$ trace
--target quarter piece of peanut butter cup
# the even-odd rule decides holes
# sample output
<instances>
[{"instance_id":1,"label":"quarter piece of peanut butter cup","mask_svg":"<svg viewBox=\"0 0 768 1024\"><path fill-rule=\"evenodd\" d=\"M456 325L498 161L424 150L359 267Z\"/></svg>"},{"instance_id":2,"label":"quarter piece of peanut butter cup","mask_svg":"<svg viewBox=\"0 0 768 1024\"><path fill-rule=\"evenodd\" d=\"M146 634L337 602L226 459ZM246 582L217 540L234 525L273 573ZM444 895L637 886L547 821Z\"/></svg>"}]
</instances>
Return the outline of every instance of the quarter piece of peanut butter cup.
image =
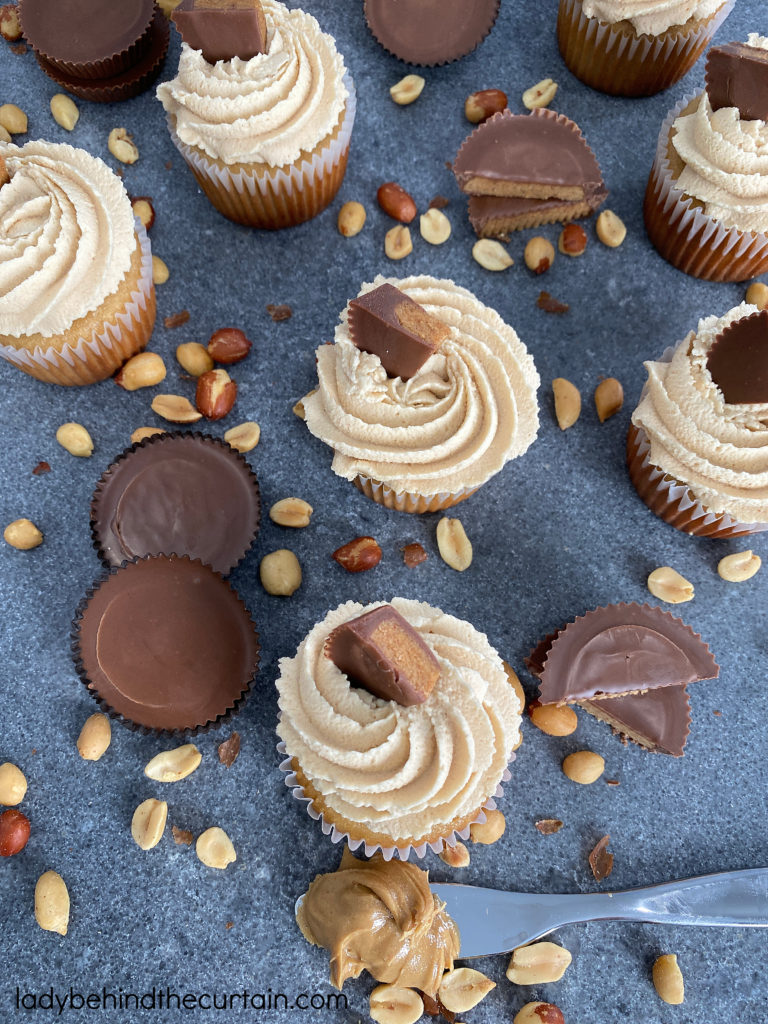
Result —
<instances>
[{"instance_id":1,"label":"quarter piece of peanut butter cup","mask_svg":"<svg viewBox=\"0 0 768 1024\"><path fill-rule=\"evenodd\" d=\"M728 404L768 404L768 310L762 310L733 322L718 335L708 353L707 366L713 381Z\"/></svg>"},{"instance_id":2,"label":"quarter piece of peanut butter cup","mask_svg":"<svg viewBox=\"0 0 768 1024\"><path fill-rule=\"evenodd\" d=\"M545 224L569 221L588 216L604 201L608 191L593 195L590 200L536 199L509 196L473 195L469 196L468 209L470 223L479 237L505 237L512 231L541 226Z\"/></svg>"},{"instance_id":3,"label":"quarter piece of peanut butter cup","mask_svg":"<svg viewBox=\"0 0 768 1024\"><path fill-rule=\"evenodd\" d=\"M213 64L220 60L228 61L236 57L246 61L259 54L267 52L267 26L260 0L182 0L171 16L183 40L194 49L201 51L206 61Z\"/></svg>"},{"instance_id":4,"label":"quarter piece of peanut butter cup","mask_svg":"<svg viewBox=\"0 0 768 1024\"><path fill-rule=\"evenodd\" d=\"M365 0L364 12L367 24L374 38L392 55L407 63L426 66L442 65L459 59L474 50L492 29L498 15L500 0Z\"/></svg>"},{"instance_id":5,"label":"quarter piece of peanut butter cup","mask_svg":"<svg viewBox=\"0 0 768 1024\"><path fill-rule=\"evenodd\" d=\"M737 107L742 120L768 120L768 51L740 42L732 42L724 45L713 47L708 51L705 76L706 90L713 111L727 107Z\"/></svg>"}]
</instances>

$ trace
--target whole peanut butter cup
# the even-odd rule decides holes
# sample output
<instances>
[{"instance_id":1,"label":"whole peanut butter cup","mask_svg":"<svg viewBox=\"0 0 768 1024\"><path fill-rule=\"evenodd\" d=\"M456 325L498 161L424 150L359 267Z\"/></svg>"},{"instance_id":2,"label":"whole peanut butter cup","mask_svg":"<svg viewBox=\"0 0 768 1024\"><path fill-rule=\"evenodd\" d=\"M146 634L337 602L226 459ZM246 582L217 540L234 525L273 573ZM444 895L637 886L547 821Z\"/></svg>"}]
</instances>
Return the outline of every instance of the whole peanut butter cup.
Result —
<instances>
[{"instance_id":1,"label":"whole peanut butter cup","mask_svg":"<svg viewBox=\"0 0 768 1024\"><path fill-rule=\"evenodd\" d=\"M428 66L442 65L457 60L473 51L491 31L498 15L501 0L395 0L365 0L365 17L372 35L389 53L407 63Z\"/></svg>"}]
</instances>

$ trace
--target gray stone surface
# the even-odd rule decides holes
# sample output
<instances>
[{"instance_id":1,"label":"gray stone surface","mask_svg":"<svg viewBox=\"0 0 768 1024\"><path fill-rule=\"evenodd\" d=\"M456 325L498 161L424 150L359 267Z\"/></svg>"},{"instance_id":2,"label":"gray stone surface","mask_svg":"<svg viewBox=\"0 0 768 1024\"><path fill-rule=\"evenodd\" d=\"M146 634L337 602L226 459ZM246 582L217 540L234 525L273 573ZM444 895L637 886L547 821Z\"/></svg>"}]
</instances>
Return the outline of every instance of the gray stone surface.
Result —
<instances>
[{"instance_id":1,"label":"gray stone surface","mask_svg":"<svg viewBox=\"0 0 768 1024\"><path fill-rule=\"evenodd\" d=\"M744 286L695 282L666 265L647 243L641 221L641 200L659 125L675 100L703 85L703 62L668 94L630 102L597 94L576 81L563 66L554 39L556 1L504 0L496 29L475 53L450 67L425 71L427 86L417 104L396 108L387 89L407 71L367 34L359 0L303 0L337 42L358 85L359 106L346 182L332 207L312 223L273 235L232 226L209 205L169 141L161 108L151 93L117 106L80 104L82 119L71 136L53 122L47 103L57 89L33 60L0 47L0 101L15 101L29 113L30 137L71 142L107 159L107 134L116 125L134 133L142 158L123 175L129 193L152 195L158 212L151 245L170 267L171 279L158 290L158 322L151 345L168 362L168 389L190 394L172 354L180 341L205 340L218 325L240 324L255 341L250 359L233 370L241 390L235 413L212 432L251 417L262 425L262 441L249 458L260 479L265 505L293 493L316 508L310 529L290 534L266 520L254 548L232 578L260 625L263 667L251 699L232 725L198 739L203 765L189 780L166 788L143 777L142 767L164 744L115 726L112 747L96 765L79 759L74 740L94 705L73 671L67 638L74 608L100 569L88 532L88 503L94 484L137 426L155 423L148 392L126 394L109 381L76 391L38 383L6 364L0 365L0 519L30 516L45 532L45 544L28 553L0 545L0 759L20 764L30 783L23 805L34 830L24 854L0 863L0 1022L53 1018L17 1007L17 992L179 993L329 994L327 954L306 945L293 922L293 903L317 872L334 869L340 854L284 788L275 751L276 665L332 605L402 595L426 600L479 626L534 692L522 658L543 634L600 603L646 599L645 577L656 565L671 564L696 585L696 599L679 612L712 646L722 667L719 679L691 687L692 731L683 760L622 746L607 727L584 715L575 736L552 740L525 724L525 737L500 804L507 816L507 833L494 848L475 848L463 881L533 891L594 891L586 855L598 838L610 833L615 889L766 862L766 569L749 583L728 586L715 573L719 558L750 543L695 540L657 520L635 495L624 468L624 436L644 379L643 362L683 336L702 315L725 312L743 298ZM541 434L533 447L457 510L475 547L474 563L462 576L443 565L436 551L434 514L415 519L381 509L331 473L329 450L310 437L290 408L314 383L314 348L331 337L338 313L362 283L381 271L451 277L502 313L529 346L541 374ZM578 262L560 256L545 278L535 279L521 261L526 232L508 245L517 265L503 275L488 274L473 263L465 203L445 166L467 133L463 100L474 89L503 86L516 110L523 90L549 74L561 84L555 108L578 121L603 166L612 208L628 223L628 239L618 252L602 248L589 224L590 247ZM556 937L574 953L574 964L558 985L519 990L504 979L505 957L477 964L499 983L495 991L466 1018L474 1023L509 1020L526 1000L545 997L561 1005L567 1022L625 1020L687 1024L766 1019L766 932L605 923L564 928ZM437 192L449 196L453 236L443 248L433 249L416 235L413 255L395 268L383 256L383 236L390 224L374 203L376 187L391 178L411 189L421 210ZM347 1010L244 1010L237 996L230 1012L67 1008L65 1021L362 1020L373 984L368 977L346 985ZM50 867L65 877L73 902L67 938L39 930L32 913L35 880ZM197 832L216 823L232 836L239 858L225 873L208 869L170 837L170 823ZM290 600L268 597L257 582L259 558L282 545L294 548L304 567L304 585ZM144 854L129 838L134 806L151 795L169 800L169 829L158 848ZM365 532L375 535L385 551L380 567L359 577L345 574L328 556L338 545ZM617 786L575 787L559 770L563 754L584 746L600 751ZM677 952L687 983L684 1007L662 1005L650 983L650 964L660 952ZM549 382L561 374L581 386L586 404L579 424L563 435L553 419ZM600 375L616 375L625 385L626 403L619 415L600 426L589 398ZM54 440L56 428L68 419L86 424L96 442L93 458L74 460ZM765 26L761 0L740 0L718 38L739 39ZM366 204L369 223L358 238L344 241L334 229L339 204L354 197ZM242 735L242 754L230 770L218 763L216 747L234 728ZM564 317L546 315L534 306L541 286L572 305ZM430 559L414 571L404 568L399 547L420 540ZM532 825L541 816L564 819L560 833L543 838ZM267 303L290 303L294 317L273 324ZM189 325L168 331L161 318L187 307ZM431 854L425 863L439 880L451 873ZM172 77L179 52L175 39L162 77ZM45 477L30 473L40 458L53 467ZM765 534L750 544L765 557Z\"/></svg>"}]
</instances>

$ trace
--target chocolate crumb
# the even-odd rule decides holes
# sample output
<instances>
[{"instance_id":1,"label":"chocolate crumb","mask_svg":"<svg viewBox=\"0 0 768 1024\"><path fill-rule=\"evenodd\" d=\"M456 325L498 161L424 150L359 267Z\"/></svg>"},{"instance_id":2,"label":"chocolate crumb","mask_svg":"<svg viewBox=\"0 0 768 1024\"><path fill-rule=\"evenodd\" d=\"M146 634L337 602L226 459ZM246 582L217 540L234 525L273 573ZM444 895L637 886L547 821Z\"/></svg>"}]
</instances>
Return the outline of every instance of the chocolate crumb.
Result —
<instances>
[{"instance_id":1,"label":"chocolate crumb","mask_svg":"<svg viewBox=\"0 0 768 1024\"><path fill-rule=\"evenodd\" d=\"M230 921L227 921L225 925L226 930L230 930L234 925L234 922Z\"/></svg>"},{"instance_id":2,"label":"chocolate crumb","mask_svg":"<svg viewBox=\"0 0 768 1024\"><path fill-rule=\"evenodd\" d=\"M563 826L563 821L556 819L541 819L534 823L537 830L544 835L549 835L558 832Z\"/></svg>"},{"instance_id":3,"label":"chocolate crumb","mask_svg":"<svg viewBox=\"0 0 768 1024\"><path fill-rule=\"evenodd\" d=\"M14 54L21 55L26 54L27 50L27 45L23 42L19 42L17 43L11 44L10 48Z\"/></svg>"},{"instance_id":4,"label":"chocolate crumb","mask_svg":"<svg viewBox=\"0 0 768 1024\"><path fill-rule=\"evenodd\" d=\"M436 195L429 203L429 209L435 208L440 210L446 208L450 204L450 200L446 197L442 195Z\"/></svg>"},{"instance_id":5,"label":"chocolate crumb","mask_svg":"<svg viewBox=\"0 0 768 1024\"><path fill-rule=\"evenodd\" d=\"M193 841L194 837L192 832L187 830L181 829L174 825L172 825L172 833L174 841L177 845L191 845Z\"/></svg>"},{"instance_id":6,"label":"chocolate crumb","mask_svg":"<svg viewBox=\"0 0 768 1024\"><path fill-rule=\"evenodd\" d=\"M442 1017L451 1024L455 1024L456 1014L445 1007L439 999L421 991L417 990L422 999L424 1011L429 1017Z\"/></svg>"},{"instance_id":7,"label":"chocolate crumb","mask_svg":"<svg viewBox=\"0 0 768 1024\"><path fill-rule=\"evenodd\" d=\"M713 715L720 717L722 716L722 712L719 710L713 710Z\"/></svg>"},{"instance_id":8,"label":"chocolate crumb","mask_svg":"<svg viewBox=\"0 0 768 1024\"><path fill-rule=\"evenodd\" d=\"M32 471L32 475L38 476L42 475L51 471L51 465L46 461L39 461Z\"/></svg>"},{"instance_id":9,"label":"chocolate crumb","mask_svg":"<svg viewBox=\"0 0 768 1024\"><path fill-rule=\"evenodd\" d=\"M190 317L189 311L185 309L177 313L165 317L163 322L166 328L173 328L181 326L189 321Z\"/></svg>"},{"instance_id":10,"label":"chocolate crumb","mask_svg":"<svg viewBox=\"0 0 768 1024\"><path fill-rule=\"evenodd\" d=\"M605 835L598 842L590 853L588 858L590 867L596 881L602 881L610 875L613 869L614 855L606 850L610 839L610 835Z\"/></svg>"},{"instance_id":11,"label":"chocolate crumb","mask_svg":"<svg viewBox=\"0 0 768 1024\"><path fill-rule=\"evenodd\" d=\"M569 311L569 305L554 298L546 291L541 291L537 299L537 307L547 312L561 314Z\"/></svg>"},{"instance_id":12,"label":"chocolate crumb","mask_svg":"<svg viewBox=\"0 0 768 1024\"><path fill-rule=\"evenodd\" d=\"M171 160L169 160L165 162L165 169L167 170L171 170L173 166L173 164Z\"/></svg>"},{"instance_id":13,"label":"chocolate crumb","mask_svg":"<svg viewBox=\"0 0 768 1024\"><path fill-rule=\"evenodd\" d=\"M231 767L237 758L240 752L240 736L238 732L234 731L227 740L221 743L218 747L218 755L221 762L227 768Z\"/></svg>"},{"instance_id":14,"label":"chocolate crumb","mask_svg":"<svg viewBox=\"0 0 768 1024\"><path fill-rule=\"evenodd\" d=\"M273 321L278 322L289 319L292 315L292 308L286 304L274 305L276 304L267 304L266 309Z\"/></svg>"},{"instance_id":15,"label":"chocolate crumb","mask_svg":"<svg viewBox=\"0 0 768 1024\"><path fill-rule=\"evenodd\" d=\"M416 542L405 545L402 550L404 562L407 568L412 568L424 562L428 556L421 543Z\"/></svg>"},{"instance_id":16,"label":"chocolate crumb","mask_svg":"<svg viewBox=\"0 0 768 1024\"><path fill-rule=\"evenodd\" d=\"M605 783L610 786L619 786L621 782L617 779L605 779Z\"/></svg>"}]
</instances>

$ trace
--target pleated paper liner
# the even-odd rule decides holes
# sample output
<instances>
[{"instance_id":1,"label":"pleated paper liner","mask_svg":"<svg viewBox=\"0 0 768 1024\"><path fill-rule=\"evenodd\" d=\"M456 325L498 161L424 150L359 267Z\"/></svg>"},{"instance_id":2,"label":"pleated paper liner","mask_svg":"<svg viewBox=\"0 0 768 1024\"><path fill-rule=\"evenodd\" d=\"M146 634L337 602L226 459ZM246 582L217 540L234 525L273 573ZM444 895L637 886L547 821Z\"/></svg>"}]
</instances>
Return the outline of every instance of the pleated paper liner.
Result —
<instances>
[{"instance_id":1,"label":"pleated paper liner","mask_svg":"<svg viewBox=\"0 0 768 1024\"><path fill-rule=\"evenodd\" d=\"M485 811L496 810L496 800L503 795L503 788L500 783L480 808L459 821L448 823L444 828L444 834L438 836L433 833L428 837L411 837L400 844L387 845L387 837L367 831L359 825L353 834L338 827L344 823L337 817L335 824L333 813L325 807L323 799L311 785L294 758L286 757L285 743L281 741L277 746L277 750L284 757L279 766L284 775L284 783L291 791L294 798L306 805L305 809L312 820L320 822L323 834L329 836L334 845L345 841L352 852L362 849L368 858L379 850L387 862L396 856L401 860L407 860L412 856L422 860L429 851L438 854L447 847L454 847L458 841L469 839L471 825L487 821ZM500 782L505 784L511 777L509 770L505 769ZM512 752L509 763L516 758Z\"/></svg>"},{"instance_id":2,"label":"pleated paper liner","mask_svg":"<svg viewBox=\"0 0 768 1024\"><path fill-rule=\"evenodd\" d=\"M190 146L181 141L175 131L174 119L169 115L168 125L172 141L184 158L208 198L216 209L231 220L244 225L271 230L297 225L316 216L333 200L341 185L345 174L351 134L356 110L356 93L351 77L347 72L343 80L348 92L345 108L333 132L312 151L301 155L293 164L271 169L267 164L226 164L222 161L212 159L199 148Z\"/></svg>"},{"instance_id":3,"label":"pleated paper liner","mask_svg":"<svg viewBox=\"0 0 768 1024\"><path fill-rule=\"evenodd\" d=\"M89 588L77 609L73 619L71 634L71 649L76 670L87 691L104 713L136 732L166 738L197 735L218 727L240 711L248 696L257 675L260 659L260 647L258 635L250 614L237 592L218 574L198 560L185 557L160 555L134 559L112 569ZM82 636L83 622L94 599L103 588L112 588L116 577L126 573L140 573L147 563L182 564L205 576L216 588L218 582L225 601L234 615L242 618L243 632L248 638L249 648L242 657L249 665L241 680L237 680L221 698L214 714L200 713L201 720L172 723L160 726L141 721L114 707L89 676L83 655ZM185 681L181 672L177 675L168 673L178 685L180 694L184 692ZM198 586L189 592L198 596L202 589ZM218 639L212 636L210 641L213 646L218 643ZM136 623L127 624L128 629Z\"/></svg>"},{"instance_id":4,"label":"pleated paper liner","mask_svg":"<svg viewBox=\"0 0 768 1024\"><path fill-rule=\"evenodd\" d=\"M644 200L644 221L649 238L661 256L678 269L691 276L712 281L745 281L768 271L768 234L726 227L704 213L702 204L677 188L670 137L674 121L682 114L692 112L698 99L689 95L683 98L668 115L662 126Z\"/></svg>"},{"instance_id":5,"label":"pleated paper liner","mask_svg":"<svg viewBox=\"0 0 768 1024\"><path fill-rule=\"evenodd\" d=\"M557 23L558 44L565 63L574 75L590 87L609 94L633 97L653 95L673 85L692 68L733 6L735 0L725 0L719 9L706 19L691 18L683 25L673 26L656 36L636 32L627 20L612 25L584 15L581 0L560 0Z\"/></svg>"},{"instance_id":6,"label":"pleated paper liner","mask_svg":"<svg viewBox=\"0 0 768 1024\"><path fill-rule=\"evenodd\" d=\"M467 499L480 488L474 487L457 492L442 492L424 495L409 491L397 492L383 483L358 474L353 481L358 490L377 503L390 509L415 514L419 514L440 511L451 507Z\"/></svg>"},{"instance_id":7,"label":"pleated paper liner","mask_svg":"<svg viewBox=\"0 0 768 1024\"><path fill-rule=\"evenodd\" d=\"M109 377L130 357L145 348L150 338L155 320L155 294L152 277L152 264L150 244L143 226L136 218L136 235L140 252L135 269L136 279L130 290L130 298L116 314L102 321L75 341L57 345L55 337L47 347L39 346L29 349L15 345L0 345L0 356L12 363L24 372L42 381L65 385L86 385Z\"/></svg>"}]
</instances>

